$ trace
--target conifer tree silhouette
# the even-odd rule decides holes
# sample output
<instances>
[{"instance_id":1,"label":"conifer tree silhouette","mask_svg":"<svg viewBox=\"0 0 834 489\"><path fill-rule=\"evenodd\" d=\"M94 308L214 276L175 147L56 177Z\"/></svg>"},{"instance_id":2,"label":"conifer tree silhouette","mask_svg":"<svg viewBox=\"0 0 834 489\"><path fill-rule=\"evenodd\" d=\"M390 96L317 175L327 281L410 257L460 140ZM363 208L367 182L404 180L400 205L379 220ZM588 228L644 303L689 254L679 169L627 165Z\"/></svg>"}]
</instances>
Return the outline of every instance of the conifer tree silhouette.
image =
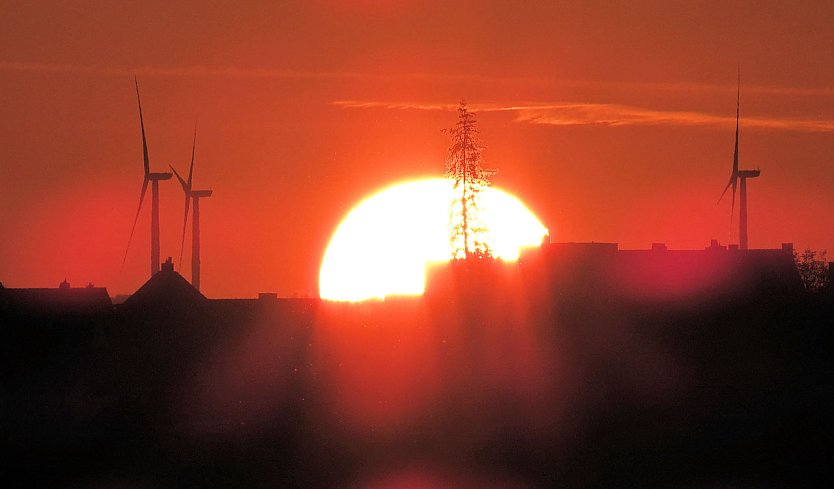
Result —
<instances>
[{"instance_id":1,"label":"conifer tree silhouette","mask_svg":"<svg viewBox=\"0 0 834 489\"><path fill-rule=\"evenodd\" d=\"M487 230L481 218L479 210L479 193L490 184L490 178L496 171L482 168L482 152L484 148L479 141L475 115L467 109L466 102L462 100L458 108L458 121L454 127L445 131L451 135L451 142L446 159L446 167L445 176L453 180L455 189L451 212L451 239L453 259L478 258L488 258L492 256L492 252L485 238Z\"/></svg>"}]
</instances>

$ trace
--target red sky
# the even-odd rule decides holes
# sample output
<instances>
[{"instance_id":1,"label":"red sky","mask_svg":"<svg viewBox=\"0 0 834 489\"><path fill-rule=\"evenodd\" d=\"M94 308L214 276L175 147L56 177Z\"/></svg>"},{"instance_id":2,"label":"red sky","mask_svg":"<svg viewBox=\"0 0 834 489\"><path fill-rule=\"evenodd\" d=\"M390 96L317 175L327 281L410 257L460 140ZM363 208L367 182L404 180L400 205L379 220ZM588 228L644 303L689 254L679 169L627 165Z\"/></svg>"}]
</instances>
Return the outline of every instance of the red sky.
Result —
<instances>
[{"instance_id":1,"label":"red sky","mask_svg":"<svg viewBox=\"0 0 834 489\"><path fill-rule=\"evenodd\" d=\"M5 2L0 5L0 182L0 281L11 287L56 286L64 277L79 286L91 281L115 294L132 292L145 281L148 267L149 198L123 272L120 267L142 180L142 153L132 74L139 76L153 171L187 170L194 120L199 121L195 186L216 191L201 207L203 231L203 290L209 297L252 297L261 291L316 295L319 263L329 237L344 214L364 196L399 180L441 174L448 139L440 130L455 123L454 105L464 96L478 114L486 166L500 168L493 182L523 199L560 241L615 241L623 248L647 248L651 242L666 242L671 248L703 248L712 237L727 242L729 200L715 205L732 167L736 66L742 65L740 166L763 171L750 185L750 247L777 247L784 241L834 252L834 30L834 6L829 2L519 2L335 1L298 2L175 2ZM178 257L183 197L175 181L161 182L162 254Z\"/></svg>"}]
</instances>

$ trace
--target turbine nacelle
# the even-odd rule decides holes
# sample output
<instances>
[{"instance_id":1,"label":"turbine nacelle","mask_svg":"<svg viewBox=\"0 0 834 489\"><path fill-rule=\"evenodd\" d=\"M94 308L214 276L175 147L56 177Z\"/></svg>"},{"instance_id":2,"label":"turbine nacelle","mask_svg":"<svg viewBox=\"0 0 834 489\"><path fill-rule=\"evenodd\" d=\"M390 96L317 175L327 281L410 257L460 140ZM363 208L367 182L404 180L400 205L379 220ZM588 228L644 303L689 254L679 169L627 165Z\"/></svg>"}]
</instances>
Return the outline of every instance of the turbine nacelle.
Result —
<instances>
[{"instance_id":1,"label":"turbine nacelle","mask_svg":"<svg viewBox=\"0 0 834 489\"><path fill-rule=\"evenodd\" d=\"M210 197L213 191L211 190L193 190L191 177L193 176L193 173L189 175L189 180L183 179L181 175L171 166L173 173L176 177L180 184L186 196L186 198L190 197L199 198L206 197ZM193 163L192 168L193 170Z\"/></svg>"},{"instance_id":2,"label":"turbine nacelle","mask_svg":"<svg viewBox=\"0 0 834 489\"><path fill-rule=\"evenodd\" d=\"M145 177L147 180L156 181L168 180L172 178L173 174L170 172L156 172L154 173L147 173Z\"/></svg>"}]
</instances>

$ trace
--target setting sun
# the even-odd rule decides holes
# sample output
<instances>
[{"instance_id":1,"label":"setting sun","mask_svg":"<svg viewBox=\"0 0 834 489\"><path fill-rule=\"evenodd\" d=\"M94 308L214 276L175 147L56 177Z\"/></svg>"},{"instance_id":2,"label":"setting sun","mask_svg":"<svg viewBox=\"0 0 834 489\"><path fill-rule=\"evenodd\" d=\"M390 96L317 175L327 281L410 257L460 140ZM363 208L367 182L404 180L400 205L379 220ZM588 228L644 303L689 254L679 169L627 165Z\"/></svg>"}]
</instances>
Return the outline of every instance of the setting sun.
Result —
<instances>
[{"instance_id":1,"label":"setting sun","mask_svg":"<svg viewBox=\"0 0 834 489\"><path fill-rule=\"evenodd\" d=\"M320 296L325 300L358 301L396 295L421 295L425 287L426 266L430 263L448 261L452 255L450 224L450 206L453 199L453 183L450 179L439 178L412 181L393 185L363 200L344 218L331 238L323 258L319 279ZM495 188L487 188L478 195L481 218L486 228L484 238L495 257L507 261L514 261L518 259L520 249L539 245L548 231L535 216L520 200L508 193Z\"/></svg>"}]
</instances>

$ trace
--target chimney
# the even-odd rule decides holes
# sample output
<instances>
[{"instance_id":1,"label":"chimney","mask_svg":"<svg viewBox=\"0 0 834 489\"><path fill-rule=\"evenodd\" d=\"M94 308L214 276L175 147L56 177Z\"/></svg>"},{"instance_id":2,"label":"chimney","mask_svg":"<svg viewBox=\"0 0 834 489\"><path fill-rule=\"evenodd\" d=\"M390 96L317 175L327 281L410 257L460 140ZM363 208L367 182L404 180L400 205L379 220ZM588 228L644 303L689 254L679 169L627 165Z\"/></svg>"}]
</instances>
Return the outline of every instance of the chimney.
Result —
<instances>
[{"instance_id":1,"label":"chimney","mask_svg":"<svg viewBox=\"0 0 834 489\"><path fill-rule=\"evenodd\" d=\"M793 255L793 243L788 242L790 243L782 243L781 246L782 251L790 254Z\"/></svg>"},{"instance_id":2,"label":"chimney","mask_svg":"<svg viewBox=\"0 0 834 489\"><path fill-rule=\"evenodd\" d=\"M59 289L70 289L70 284L67 280L66 277L59 285Z\"/></svg>"},{"instance_id":3,"label":"chimney","mask_svg":"<svg viewBox=\"0 0 834 489\"><path fill-rule=\"evenodd\" d=\"M161 271L166 272L173 272L174 270L174 266L172 261L172 257L169 256L166 261L162 264L161 269Z\"/></svg>"},{"instance_id":4,"label":"chimney","mask_svg":"<svg viewBox=\"0 0 834 489\"><path fill-rule=\"evenodd\" d=\"M665 251L667 250L667 246L663 243L652 243L651 246L651 250L657 252L661 251Z\"/></svg>"}]
</instances>

